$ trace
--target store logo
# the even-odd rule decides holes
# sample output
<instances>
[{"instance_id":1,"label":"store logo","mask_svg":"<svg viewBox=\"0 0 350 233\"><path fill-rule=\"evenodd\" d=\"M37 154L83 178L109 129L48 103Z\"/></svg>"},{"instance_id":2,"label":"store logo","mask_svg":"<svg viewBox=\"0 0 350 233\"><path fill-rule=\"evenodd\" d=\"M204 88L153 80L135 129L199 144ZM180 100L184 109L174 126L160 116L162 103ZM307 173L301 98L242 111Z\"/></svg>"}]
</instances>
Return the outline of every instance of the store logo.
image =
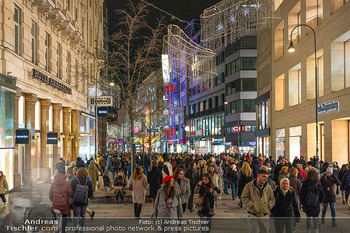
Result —
<instances>
[{"instance_id":1,"label":"store logo","mask_svg":"<svg viewBox=\"0 0 350 233\"><path fill-rule=\"evenodd\" d=\"M335 110L339 111L339 101L334 102L333 100L333 102L328 104L324 103L320 105L318 105L317 110L318 113L326 112L328 113L330 111Z\"/></svg>"},{"instance_id":2,"label":"store logo","mask_svg":"<svg viewBox=\"0 0 350 233\"><path fill-rule=\"evenodd\" d=\"M56 80L52 78L50 78L45 74L35 69L33 69L33 77L38 79L43 82L56 88L66 93L71 95L72 93L72 89Z\"/></svg>"}]
</instances>

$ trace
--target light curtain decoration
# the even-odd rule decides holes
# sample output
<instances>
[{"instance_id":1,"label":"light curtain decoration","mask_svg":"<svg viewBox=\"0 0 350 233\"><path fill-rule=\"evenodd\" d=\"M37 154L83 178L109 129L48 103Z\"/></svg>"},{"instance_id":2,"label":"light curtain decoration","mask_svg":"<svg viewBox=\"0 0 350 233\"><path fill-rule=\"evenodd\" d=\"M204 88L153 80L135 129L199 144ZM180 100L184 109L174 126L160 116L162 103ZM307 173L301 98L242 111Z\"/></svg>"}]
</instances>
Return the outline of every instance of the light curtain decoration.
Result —
<instances>
[{"instance_id":1,"label":"light curtain decoration","mask_svg":"<svg viewBox=\"0 0 350 233\"><path fill-rule=\"evenodd\" d=\"M196 43L189 37L176 25L168 25L168 33L163 40L163 53L162 57L163 73L163 77L165 88L165 95L164 99L166 102L166 120L167 130L174 133L166 135L165 134L166 140L176 140L181 144L184 140L183 136L184 112L183 110L187 103L188 82L192 86L193 84L204 86L208 89L210 86L211 79L215 78L218 75L215 73L216 65L215 61L216 55L212 50L205 48Z\"/></svg>"},{"instance_id":2,"label":"light curtain decoration","mask_svg":"<svg viewBox=\"0 0 350 233\"><path fill-rule=\"evenodd\" d=\"M223 48L228 44L233 42L240 38L257 29L271 27L275 19L274 14L274 0L224 0L209 8L205 9L201 17L201 39L204 44L204 47L217 51Z\"/></svg>"}]
</instances>

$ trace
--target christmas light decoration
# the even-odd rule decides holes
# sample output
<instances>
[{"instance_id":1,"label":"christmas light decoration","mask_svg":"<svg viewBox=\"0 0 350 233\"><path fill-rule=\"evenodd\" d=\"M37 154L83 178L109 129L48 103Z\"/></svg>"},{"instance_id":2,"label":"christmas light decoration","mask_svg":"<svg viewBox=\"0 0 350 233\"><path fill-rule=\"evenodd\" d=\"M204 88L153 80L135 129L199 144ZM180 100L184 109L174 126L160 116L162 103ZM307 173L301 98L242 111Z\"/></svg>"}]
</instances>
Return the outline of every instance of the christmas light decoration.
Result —
<instances>
[{"instance_id":1,"label":"christmas light decoration","mask_svg":"<svg viewBox=\"0 0 350 233\"><path fill-rule=\"evenodd\" d=\"M201 39L204 44L204 47L217 51L223 48L227 45L246 35L250 32L259 29L271 27L273 23L277 18L273 16L274 10L274 0L224 0L206 9L201 16Z\"/></svg>"}]
</instances>

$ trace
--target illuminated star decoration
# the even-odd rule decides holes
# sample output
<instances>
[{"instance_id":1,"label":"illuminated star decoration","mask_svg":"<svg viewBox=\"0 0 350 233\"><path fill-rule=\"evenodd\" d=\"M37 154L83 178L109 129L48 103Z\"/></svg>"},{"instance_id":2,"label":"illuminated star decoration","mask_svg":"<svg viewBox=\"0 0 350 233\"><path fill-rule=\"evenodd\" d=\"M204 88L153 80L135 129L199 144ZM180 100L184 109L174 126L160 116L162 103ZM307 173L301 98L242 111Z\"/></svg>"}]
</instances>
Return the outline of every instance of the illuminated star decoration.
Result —
<instances>
[{"instance_id":1,"label":"illuminated star decoration","mask_svg":"<svg viewBox=\"0 0 350 233\"><path fill-rule=\"evenodd\" d=\"M235 16L231 16L230 19L230 21L231 23L235 23L236 19Z\"/></svg>"},{"instance_id":2,"label":"illuminated star decoration","mask_svg":"<svg viewBox=\"0 0 350 233\"><path fill-rule=\"evenodd\" d=\"M261 5L260 3L257 3L256 6L257 9L260 9Z\"/></svg>"},{"instance_id":3,"label":"illuminated star decoration","mask_svg":"<svg viewBox=\"0 0 350 233\"><path fill-rule=\"evenodd\" d=\"M249 14L249 9L244 9L243 13L245 17L246 16Z\"/></svg>"},{"instance_id":4,"label":"illuminated star decoration","mask_svg":"<svg viewBox=\"0 0 350 233\"><path fill-rule=\"evenodd\" d=\"M223 29L223 24L220 22L217 26L217 31L222 31Z\"/></svg>"}]
</instances>

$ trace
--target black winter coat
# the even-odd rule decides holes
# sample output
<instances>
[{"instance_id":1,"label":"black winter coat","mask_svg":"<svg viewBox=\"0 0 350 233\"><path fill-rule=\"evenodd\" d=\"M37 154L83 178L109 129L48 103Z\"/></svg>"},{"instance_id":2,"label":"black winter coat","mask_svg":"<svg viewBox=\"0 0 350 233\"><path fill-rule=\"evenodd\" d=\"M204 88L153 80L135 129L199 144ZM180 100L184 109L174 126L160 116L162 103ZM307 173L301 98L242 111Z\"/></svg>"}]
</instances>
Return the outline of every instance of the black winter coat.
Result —
<instances>
[{"instance_id":1,"label":"black winter coat","mask_svg":"<svg viewBox=\"0 0 350 233\"><path fill-rule=\"evenodd\" d=\"M325 175L321 177L320 181L321 183L325 194L324 203L327 203L336 202L336 190L337 186L340 186L341 184L337 177L333 175L329 176L331 177L326 177L326 175Z\"/></svg>"},{"instance_id":2,"label":"black winter coat","mask_svg":"<svg viewBox=\"0 0 350 233\"><path fill-rule=\"evenodd\" d=\"M241 197L241 195L246 184L253 180L252 177L248 177L242 174L242 172L239 173L239 178L238 183L239 181L238 188L238 196Z\"/></svg>"},{"instance_id":3,"label":"black winter coat","mask_svg":"<svg viewBox=\"0 0 350 233\"><path fill-rule=\"evenodd\" d=\"M295 195L294 191L291 189L284 195L281 190L278 186L274 192L275 200L275 205L272 209L271 212L273 215L273 217L295 217L299 218L300 217L300 213L297 202L296 203Z\"/></svg>"},{"instance_id":4,"label":"black winter coat","mask_svg":"<svg viewBox=\"0 0 350 233\"><path fill-rule=\"evenodd\" d=\"M319 204L323 202L324 198L324 192L321 184L319 181L315 180L306 179L302 184L301 190L300 193L300 201L303 206L303 209L307 216L308 217L318 217L320 212L320 206ZM307 201L308 188L315 185L317 185L319 191L318 202L319 203L317 206L317 207L312 206L308 206L306 205Z\"/></svg>"},{"instance_id":5,"label":"black winter coat","mask_svg":"<svg viewBox=\"0 0 350 233\"><path fill-rule=\"evenodd\" d=\"M156 168L152 168L152 170L147 173L147 180L150 185L150 191L149 189L150 194L150 198L156 198L158 190L162 187L161 186L163 178L162 172L160 171L158 167L154 167Z\"/></svg>"}]
</instances>

